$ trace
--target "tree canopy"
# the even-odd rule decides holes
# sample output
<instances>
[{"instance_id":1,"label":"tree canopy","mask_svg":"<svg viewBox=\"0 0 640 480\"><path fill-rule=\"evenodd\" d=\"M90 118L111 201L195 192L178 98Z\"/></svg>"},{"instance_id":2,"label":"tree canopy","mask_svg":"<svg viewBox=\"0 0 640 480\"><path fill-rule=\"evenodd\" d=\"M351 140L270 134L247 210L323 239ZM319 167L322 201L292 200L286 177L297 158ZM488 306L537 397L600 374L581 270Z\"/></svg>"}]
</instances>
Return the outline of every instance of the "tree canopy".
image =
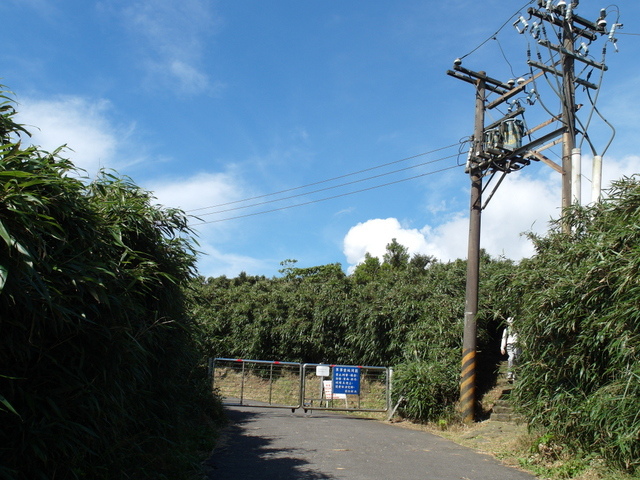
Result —
<instances>
[{"instance_id":1,"label":"tree canopy","mask_svg":"<svg viewBox=\"0 0 640 480\"><path fill-rule=\"evenodd\" d=\"M201 346L211 357L229 357L321 363L394 366L411 374L398 376L397 394L412 398L418 407L407 415L425 419L452 406L456 401L462 331L466 262L441 263L426 255L409 255L406 248L393 239L381 261L370 255L347 276L338 263L298 269L295 259L282 262L281 277L270 278L242 275L235 279L201 277L193 281L190 296L191 313L202 329ZM490 384L498 358L497 333L502 316L485 302L485 312L479 322L480 357L487 375L480 376L484 388ZM416 372L432 372L436 364L440 373L427 380L433 389L431 407L425 408L412 375ZM494 279L503 271L505 279L512 272L513 263L503 260L494 260L484 254L481 267ZM494 283L484 282L485 298L495 302L496 296L488 290ZM402 390L404 376L408 387Z\"/></svg>"}]
</instances>

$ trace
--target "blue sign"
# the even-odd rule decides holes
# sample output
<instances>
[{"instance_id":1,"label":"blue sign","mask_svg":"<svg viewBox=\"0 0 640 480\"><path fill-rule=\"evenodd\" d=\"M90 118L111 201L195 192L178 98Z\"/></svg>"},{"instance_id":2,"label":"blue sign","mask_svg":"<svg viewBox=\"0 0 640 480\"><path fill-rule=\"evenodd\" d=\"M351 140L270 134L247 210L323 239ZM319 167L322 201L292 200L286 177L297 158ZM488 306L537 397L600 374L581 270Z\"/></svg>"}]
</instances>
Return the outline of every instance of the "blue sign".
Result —
<instances>
[{"instance_id":1,"label":"blue sign","mask_svg":"<svg viewBox=\"0 0 640 480\"><path fill-rule=\"evenodd\" d=\"M351 394L360 395L360 368L349 366L337 366L333 368L333 394Z\"/></svg>"}]
</instances>

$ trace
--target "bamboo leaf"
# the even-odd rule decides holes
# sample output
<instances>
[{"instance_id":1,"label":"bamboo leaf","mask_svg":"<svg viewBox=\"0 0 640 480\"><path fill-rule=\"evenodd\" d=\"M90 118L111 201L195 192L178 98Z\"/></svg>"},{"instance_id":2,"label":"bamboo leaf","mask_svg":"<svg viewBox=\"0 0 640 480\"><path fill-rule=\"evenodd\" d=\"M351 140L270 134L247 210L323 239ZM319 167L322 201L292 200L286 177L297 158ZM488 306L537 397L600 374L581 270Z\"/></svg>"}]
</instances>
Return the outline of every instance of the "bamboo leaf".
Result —
<instances>
[{"instance_id":1,"label":"bamboo leaf","mask_svg":"<svg viewBox=\"0 0 640 480\"><path fill-rule=\"evenodd\" d=\"M7 280L8 274L8 269L2 265L0 265L0 293L1 293Z\"/></svg>"},{"instance_id":2,"label":"bamboo leaf","mask_svg":"<svg viewBox=\"0 0 640 480\"><path fill-rule=\"evenodd\" d=\"M8 411L20 417L18 413L14 408L6 399L3 395L0 394L0 409L1 410L4 408L1 408L3 406L6 411Z\"/></svg>"},{"instance_id":3,"label":"bamboo leaf","mask_svg":"<svg viewBox=\"0 0 640 480\"><path fill-rule=\"evenodd\" d=\"M2 238L7 246L11 248L13 244L13 240L10 235L1 219L0 220L0 238Z\"/></svg>"}]
</instances>

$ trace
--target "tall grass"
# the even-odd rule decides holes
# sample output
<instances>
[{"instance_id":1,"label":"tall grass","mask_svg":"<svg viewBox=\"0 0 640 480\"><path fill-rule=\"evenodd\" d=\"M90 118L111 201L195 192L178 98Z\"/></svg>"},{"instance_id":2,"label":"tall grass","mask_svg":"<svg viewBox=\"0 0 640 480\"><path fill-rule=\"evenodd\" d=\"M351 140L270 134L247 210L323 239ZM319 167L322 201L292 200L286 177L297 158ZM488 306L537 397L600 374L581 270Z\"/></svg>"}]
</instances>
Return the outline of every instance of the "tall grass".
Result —
<instances>
[{"instance_id":1,"label":"tall grass","mask_svg":"<svg viewBox=\"0 0 640 480\"><path fill-rule=\"evenodd\" d=\"M397 400L404 397L400 412L404 417L421 422L430 421L453 415L459 391L459 372L458 349L446 352L440 359L432 358L428 360L411 361L400 364L394 372L394 395Z\"/></svg>"},{"instance_id":2,"label":"tall grass","mask_svg":"<svg viewBox=\"0 0 640 480\"><path fill-rule=\"evenodd\" d=\"M154 207L151 196L128 180L104 173L88 185L79 180L72 164L62 157L63 149L49 153L32 146L22 147L26 130L12 122L14 111L10 99L2 97L1 112L0 181L0 476L7 479L138 478L162 478L164 465L160 460L171 450L178 419L197 414L198 358L191 342L191 325L184 313L181 288L193 273L195 259L185 216L181 212Z\"/></svg>"},{"instance_id":3,"label":"tall grass","mask_svg":"<svg viewBox=\"0 0 640 480\"><path fill-rule=\"evenodd\" d=\"M538 251L537 257L523 263L515 287L523 293L522 312L519 327L524 348L518 394L523 411L530 416L531 423L546 428L556 437L576 450L600 454L612 464L630 470L636 470L640 465L640 287L640 181L636 176L616 182L604 203L588 208L575 208L566 216L572 226L572 235L563 234L558 224L547 237L535 238Z\"/></svg>"}]
</instances>

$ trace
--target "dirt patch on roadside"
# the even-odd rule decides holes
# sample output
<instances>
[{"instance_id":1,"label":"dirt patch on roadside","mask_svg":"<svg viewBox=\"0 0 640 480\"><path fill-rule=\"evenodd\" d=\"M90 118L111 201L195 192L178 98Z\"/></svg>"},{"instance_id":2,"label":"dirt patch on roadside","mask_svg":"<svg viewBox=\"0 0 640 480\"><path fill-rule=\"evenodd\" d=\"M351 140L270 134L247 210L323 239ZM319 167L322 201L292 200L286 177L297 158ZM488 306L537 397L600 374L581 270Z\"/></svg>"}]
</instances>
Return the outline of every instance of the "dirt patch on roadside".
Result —
<instances>
[{"instance_id":1,"label":"dirt patch on roadside","mask_svg":"<svg viewBox=\"0 0 640 480\"><path fill-rule=\"evenodd\" d=\"M431 432L449 439L457 443L481 452L489 454L498 458L504 463L519 466L519 458L530 441L530 436L525 423L501 422L488 420L484 422L463 426L454 427L446 431L433 431Z\"/></svg>"},{"instance_id":2,"label":"dirt patch on roadside","mask_svg":"<svg viewBox=\"0 0 640 480\"><path fill-rule=\"evenodd\" d=\"M420 425L405 421L397 422L397 425L406 428L422 430L437 435L474 450L494 456L506 464L514 466L519 466L519 458L530 443L530 436L525 423L501 422L488 420L470 425L452 425L443 430L433 425Z\"/></svg>"}]
</instances>

